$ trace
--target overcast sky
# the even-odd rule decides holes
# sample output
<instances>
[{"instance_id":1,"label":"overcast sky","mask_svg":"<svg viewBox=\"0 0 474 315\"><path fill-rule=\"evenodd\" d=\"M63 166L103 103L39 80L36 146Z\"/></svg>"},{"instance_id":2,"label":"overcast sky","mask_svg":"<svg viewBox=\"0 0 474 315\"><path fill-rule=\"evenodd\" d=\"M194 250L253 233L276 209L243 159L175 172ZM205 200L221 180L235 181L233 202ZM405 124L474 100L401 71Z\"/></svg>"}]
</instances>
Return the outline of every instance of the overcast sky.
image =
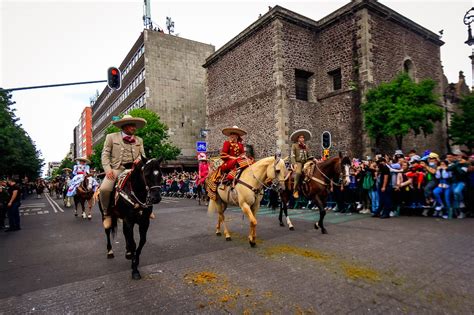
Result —
<instances>
[{"instance_id":1,"label":"overcast sky","mask_svg":"<svg viewBox=\"0 0 474 315\"><path fill-rule=\"evenodd\" d=\"M5 88L106 79L106 69L113 65L119 65L143 29L143 0L125 1L108 0L96 1L79 0L73 1L15 1L0 0L0 61L0 87ZM170 16L175 23L175 33L181 37L211 44L218 49L267 11L269 6L279 5L315 20L322 18L348 2L336 0L328 1L315 0L309 1L230 1L226 0L212 1L165 1L151 0L151 19L164 29L166 16ZM101 93L106 84L91 85L21 91L13 92L13 98L20 122L40 149L46 162L63 160L73 139L73 130L84 107L89 105L89 99L98 89ZM474 0L423 1L409 0L402 1L380 0L380 2L436 33L443 28L445 45L441 49L441 56L445 74L450 82L457 82L459 70L464 70L469 87L471 82L470 47L463 43L467 38L467 28L463 23L463 16L474 4Z\"/></svg>"}]
</instances>

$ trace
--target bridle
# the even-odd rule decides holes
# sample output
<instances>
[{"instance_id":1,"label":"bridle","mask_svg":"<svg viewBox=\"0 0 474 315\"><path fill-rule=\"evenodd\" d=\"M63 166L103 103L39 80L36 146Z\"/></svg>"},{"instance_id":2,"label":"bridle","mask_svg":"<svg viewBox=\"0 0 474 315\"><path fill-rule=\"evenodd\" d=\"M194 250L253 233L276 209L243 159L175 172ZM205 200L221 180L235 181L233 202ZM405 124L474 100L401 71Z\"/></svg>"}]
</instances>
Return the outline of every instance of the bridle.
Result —
<instances>
[{"instance_id":1,"label":"bridle","mask_svg":"<svg viewBox=\"0 0 474 315\"><path fill-rule=\"evenodd\" d=\"M258 183L267 189L272 189L277 192L277 188L280 182L285 182L285 178L281 180L277 178L277 172L276 165L280 162L281 158L281 157L278 156L275 160L273 164L273 168L275 176L272 180L272 181L271 185L267 185L258 178L255 175L253 170L250 165L249 167L251 171L252 175L252 176ZM250 188L251 186L239 180L239 182ZM253 188L251 189L255 191L253 192L258 192L260 189ZM245 155L244 157L248 162L248 159Z\"/></svg>"},{"instance_id":2,"label":"bridle","mask_svg":"<svg viewBox=\"0 0 474 315\"><path fill-rule=\"evenodd\" d=\"M318 163L315 163L315 165L317 169L325 179L327 179L331 184L336 186L341 187L344 185L344 179L350 176L348 175L350 174L345 174L344 169L343 171L344 163L343 165L341 160L341 170L339 174L339 178L338 183L335 182L330 178L319 168ZM316 178L312 177L310 178L320 183L322 183L323 182L319 180ZM325 182L324 185L327 185Z\"/></svg>"},{"instance_id":3,"label":"bridle","mask_svg":"<svg viewBox=\"0 0 474 315\"><path fill-rule=\"evenodd\" d=\"M140 207L145 208L151 207L153 204L151 201L151 192L158 189L161 190L162 186L161 185L157 185L149 186L146 178L144 172L145 166L157 159L153 158L148 160L147 161L140 169L140 174L142 178L146 188L147 194L145 201L145 202L141 201L136 195L131 185L130 186L130 193L131 195L140 206ZM138 164L138 163L134 163L132 169L132 173L134 169Z\"/></svg>"}]
</instances>

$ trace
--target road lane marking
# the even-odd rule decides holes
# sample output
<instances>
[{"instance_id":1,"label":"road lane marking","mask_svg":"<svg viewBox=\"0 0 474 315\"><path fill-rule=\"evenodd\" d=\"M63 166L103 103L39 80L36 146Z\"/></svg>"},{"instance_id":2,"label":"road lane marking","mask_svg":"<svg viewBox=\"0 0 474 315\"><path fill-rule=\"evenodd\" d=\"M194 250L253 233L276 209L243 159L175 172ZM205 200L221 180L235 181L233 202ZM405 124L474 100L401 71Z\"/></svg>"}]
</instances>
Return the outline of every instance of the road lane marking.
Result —
<instances>
[{"instance_id":1,"label":"road lane marking","mask_svg":"<svg viewBox=\"0 0 474 315\"><path fill-rule=\"evenodd\" d=\"M54 211L54 213L58 213L58 212L55 206L52 202L48 194L45 194L47 200L53 209Z\"/></svg>"},{"instance_id":2,"label":"road lane marking","mask_svg":"<svg viewBox=\"0 0 474 315\"><path fill-rule=\"evenodd\" d=\"M64 213L64 210L59 206L55 200L50 197L51 201L57 206L58 210Z\"/></svg>"}]
</instances>

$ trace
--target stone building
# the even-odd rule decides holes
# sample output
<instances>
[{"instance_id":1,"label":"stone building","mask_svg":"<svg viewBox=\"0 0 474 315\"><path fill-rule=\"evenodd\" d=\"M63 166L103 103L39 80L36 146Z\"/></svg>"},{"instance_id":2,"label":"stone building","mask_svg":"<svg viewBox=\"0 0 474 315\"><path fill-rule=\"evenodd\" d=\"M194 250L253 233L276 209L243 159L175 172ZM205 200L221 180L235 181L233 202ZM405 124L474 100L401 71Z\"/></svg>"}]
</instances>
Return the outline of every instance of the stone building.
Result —
<instances>
[{"instance_id":1,"label":"stone building","mask_svg":"<svg viewBox=\"0 0 474 315\"><path fill-rule=\"evenodd\" d=\"M368 89L393 78L401 71L406 71L417 81L430 78L438 83L436 93L442 95L443 73L440 58L440 46L444 44L437 35L375 0L354 0L318 21L313 20L279 6L274 7L208 58L204 66L207 70L207 90L208 142L211 150L219 150L224 138L220 131L224 127L236 125L248 131L247 142L255 146L257 157L269 156L279 149L286 155L290 149L289 136L296 129L307 128L314 134L310 144L316 154L321 155L321 135L323 131L330 131L332 135L331 152L348 151L355 156L371 155L375 146L363 131L363 119L360 106ZM442 121L436 125L434 134L427 136L407 136L404 140L404 150L429 148L439 152L445 152L446 126ZM383 150L390 152L395 149L395 141L388 140L383 142ZM444 106L441 98L439 106Z\"/></svg>"},{"instance_id":2,"label":"stone building","mask_svg":"<svg viewBox=\"0 0 474 315\"><path fill-rule=\"evenodd\" d=\"M93 140L94 145L103 140L105 129L110 125L113 116L117 116L136 108L145 108L156 112L169 128L170 141L182 150L178 161L174 161L173 166L180 166L197 165L196 156L196 141L200 140L200 132L205 126L205 69L201 68L206 58L214 52L214 46L151 30L144 30L139 37L119 67L122 74L122 88L116 91L106 87L97 98L92 106Z\"/></svg>"}]
</instances>

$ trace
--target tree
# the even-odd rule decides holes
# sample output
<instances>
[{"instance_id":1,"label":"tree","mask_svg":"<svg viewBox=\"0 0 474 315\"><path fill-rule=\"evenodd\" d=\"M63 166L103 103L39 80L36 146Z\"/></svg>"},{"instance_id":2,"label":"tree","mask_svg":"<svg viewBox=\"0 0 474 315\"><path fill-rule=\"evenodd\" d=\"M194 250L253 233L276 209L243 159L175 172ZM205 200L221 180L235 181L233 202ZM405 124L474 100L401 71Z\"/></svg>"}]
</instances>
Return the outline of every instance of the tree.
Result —
<instances>
[{"instance_id":1,"label":"tree","mask_svg":"<svg viewBox=\"0 0 474 315\"><path fill-rule=\"evenodd\" d=\"M144 142L144 147L147 157L163 157L164 160L170 160L175 159L180 154L181 150L168 141L169 137L167 133L168 128L164 123L160 121L160 117L155 112L144 109L133 109L129 114L134 117L144 118L147 122L145 127L137 130L136 135L142 138ZM104 142L102 142L93 147L93 153L90 158L92 163L92 167L102 170L101 159L101 155ZM105 132L106 135L111 133L120 131L120 129L112 125L110 125Z\"/></svg>"},{"instance_id":2,"label":"tree","mask_svg":"<svg viewBox=\"0 0 474 315\"><path fill-rule=\"evenodd\" d=\"M61 162L60 166L56 169L53 171L52 176L53 178L59 175L63 174L63 170L66 168L73 169L75 162L66 156Z\"/></svg>"},{"instance_id":3,"label":"tree","mask_svg":"<svg viewBox=\"0 0 474 315\"><path fill-rule=\"evenodd\" d=\"M443 120L443 111L441 107L437 105L437 97L433 92L435 85L434 80L424 80L419 83L414 82L407 73L401 73L395 79L390 82L381 84L368 92L366 97L367 101L362 106L365 122L365 127L370 137L378 143L381 138L386 136L395 138L398 148L402 149L403 139L411 130L416 135L423 133L424 136L433 132L434 123Z\"/></svg>"},{"instance_id":4,"label":"tree","mask_svg":"<svg viewBox=\"0 0 474 315\"><path fill-rule=\"evenodd\" d=\"M471 92L471 94L467 95L460 101L459 105L462 111L462 114L454 114L451 120L451 125L449 129L450 136L451 136L455 145L465 145L468 149L471 154L474 147L474 128L473 130L474 122L474 93Z\"/></svg>"},{"instance_id":5,"label":"tree","mask_svg":"<svg viewBox=\"0 0 474 315\"><path fill-rule=\"evenodd\" d=\"M18 122L18 119L15 115L15 110L10 107L16 103L11 100L11 94L6 91L0 89L0 176L4 176L19 175L20 177L27 176L31 178L36 178L39 174L43 165L43 161L40 157L41 153L36 147L33 141Z\"/></svg>"}]
</instances>

